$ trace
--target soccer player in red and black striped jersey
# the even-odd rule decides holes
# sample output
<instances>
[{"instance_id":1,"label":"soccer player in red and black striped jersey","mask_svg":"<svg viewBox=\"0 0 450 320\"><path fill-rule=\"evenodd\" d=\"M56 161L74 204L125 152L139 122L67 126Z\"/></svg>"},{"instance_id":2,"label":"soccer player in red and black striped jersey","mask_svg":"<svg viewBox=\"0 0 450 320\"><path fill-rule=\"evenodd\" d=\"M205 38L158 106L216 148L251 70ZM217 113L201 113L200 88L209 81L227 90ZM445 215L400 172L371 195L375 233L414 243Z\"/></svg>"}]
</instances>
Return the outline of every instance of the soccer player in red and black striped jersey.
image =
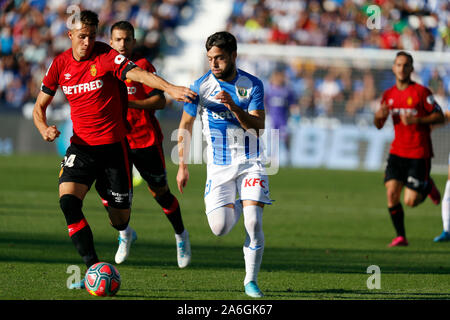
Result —
<instances>
[{"instance_id":1,"label":"soccer player in red and black striped jersey","mask_svg":"<svg viewBox=\"0 0 450 320\"><path fill-rule=\"evenodd\" d=\"M130 131L127 136L130 147L130 159L142 177L147 183L149 191L160 206L171 224L175 232L178 267L183 268L190 264L191 255L189 235L183 224L180 208L177 198L172 194L168 186L162 145L163 135L158 121L155 116L155 111L165 107L166 100L162 91L131 80L126 80L128 95L128 108L127 119L131 127ZM154 66L146 59L133 51L135 45L134 28L128 21L118 21L111 28L111 34L110 45L121 54L128 58L141 68L149 72L156 73ZM128 257L131 244L136 238L136 232L128 225L126 233L119 235L119 247L115 259L116 263L121 263Z\"/></svg>"},{"instance_id":2,"label":"soccer player in red and black striped jersey","mask_svg":"<svg viewBox=\"0 0 450 320\"><path fill-rule=\"evenodd\" d=\"M391 88L385 91L382 98L380 107L374 115L374 125L381 130L390 113L393 121L395 136L390 149L384 180L387 193L387 206L397 235L388 246L408 246L404 223L404 211L400 201L401 193L404 186L404 204L413 208L429 197L437 206L440 202L440 194L430 176L431 162L433 155L431 136L431 125L444 122L444 115L429 89L412 81L411 76L413 69L413 59L411 55L401 50L396 56L392 69L397 83Z\"/></svg>"},{"instance_id":3,"label":"soccer player in red and black striped jersey","mask_svg":"<svg viewBox=\"0 0 450 320\"><path fill-rule=\"evenodd\" d=\"M86 10L77 15L78 20L67 34L71 42L71 48L57 56L50 66L42 82L41 91L37 98L33 112L34 123L45 141L52 142L61 134L56 126L47 124L46 111L59 85L64 93L70 105L73 134L70 145L62 162L59 183L60 206L66 219L69 235L88 268L99 260L95 251L92 232L82 211L83 200L95 180L95 187L100 196L108 201L110 222L117 230L125 230L130 218L132 194L131 167L128 157L124 105L121 100L119 83L127 79L146 84L160 90L165 91L179 101L189 101L195 97L195 93L184 87L175 86L161 78L140 68L106 44L95 41L98 24L98 17L96 13Z\"/></svg>"}]
</instances>

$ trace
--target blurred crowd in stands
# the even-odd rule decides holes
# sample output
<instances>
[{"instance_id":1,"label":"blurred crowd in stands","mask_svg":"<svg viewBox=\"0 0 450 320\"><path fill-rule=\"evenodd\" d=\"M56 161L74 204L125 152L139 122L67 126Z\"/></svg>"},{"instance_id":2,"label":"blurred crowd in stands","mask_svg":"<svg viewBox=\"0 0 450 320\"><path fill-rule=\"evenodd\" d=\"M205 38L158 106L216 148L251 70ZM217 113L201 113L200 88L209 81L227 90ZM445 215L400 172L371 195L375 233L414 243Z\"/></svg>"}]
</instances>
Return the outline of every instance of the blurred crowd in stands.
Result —
<instances>
[{"instance_id":1,"label":"blurred crowd in stands","mask_svg":"<svg viewBox=\"0 0 450 320\"><path fill-rule=\"evenodd\" d=\"M450 0L444 0L277 0L226 0L232 2L232 11L225 28L234 34L240 43L365 48L394 49L433 51L450 51ZM39 90L42 78L53 57L71 46L66 34L66 20L69 15L66 11L69 5L75 4L98 13L100 22L98 40L109 42L109 27L117 20L129 20L135 27L138 46L145 56L152 60L168 49L176 47L179 43L174 31L183 15L183 9L189 6L189 0L25 0L0 0L0 110L20 110L26 101L33 102ZM239 66L243 69L252 64L249 71L263 79L268 97L275 101L281 101L272 94L278 85L287 90L284 106L286 117L297 120L301 117L341 117L354 118L359 115L370 115L377 107L381 92L393 84L393 77L389 67L382 69L367 69L342 65L330 66L318 65L314 61L296 60L280 62L248 61ZM430 87L443 107L447 106L450 93L450 67L448 63L446 69L434 65L416 66L415 80ZM380 29L368 28L367 21L372 14L366 10L373 3L381 8ZM272 101L267 100L265 108L274 110ZM62 102L66 99L61 94L54 102Z\"/></svg>"},{"instance_id":2,"label":"blurred crowd in stands","mask_svg":"<svg viewBox=\"0 0 450 320\"><path fill-rule=\"evenodd\" d=\"M327 0L323 1L313 0L296 1L292 0L234 0L232 13L228 23L228 30L237 36L239 42L250 43L271 43L291 45L376 48L385 49L423 50L434 50L438 51L449 50L450 42L450 1L446 0ZM370 5L377 5L380 10L380 20L379 29L368 27L368 19L377 13L368 9Z\"/></svg>"},{"instance_id":3,"label":"blurred crowd in stands","mask_svg":"<svg viewBox=\"0 0 450 320\"><path fill-rule=\"evenodd\" d=\"M15 110L19 111L25 102L34 100L39 91L42 79L50 63L56 55L70 48L71 44L67 36L67 19L74 11L67 12L70 5L76 5L83 9L88 9L98 13L100 22L97 40L109 43L110 28L113 23L120 20L130 21L135 27L135 34L138 46L142 53L151 60L155 59L164 50L177 45L177 39L173 29L179 24L187 0L149 0L145 1L131 0L20 0L0 0L0 110Z\"/></svg>"},{"instance_id":4,"label":"blurred crowd in stands","mask_svg":"<svg viewBox=\"0 0 450 320\"><path fill-rule=\"evenodd\" d=\"M239 55L237 65L243 69L259 76L264 84L266 100L265 108L269 116L280 117L282 113L287 122L288 117L297 123L301 117L308 118L326 117L338 119L344 122L357 122L361 120L366 124L372 124L373 114L379 106L383 91L395 85L395 79L391 69L393 60L384 61L381 67L378 63L371 64L365 60L358 60L356 56L354 61L343 60L334 56L327 59L314 59L312 52L311 57L298 57L287 60L277 59L264 59L257 55L257 59L253 56ZM429 87L432 91L436 100L445 111L450 104L450 61L442 64L414 62L415 70L412 75L412 80ZM278 109L284 109L283 113ZM282 93L280 88L284 88Z\"/></svg>"},{"instance_id":5,"label":"blurred crowd in stands","mask_svg":"<svg viewBox=\"0 0 450 320\"><path fill-rule=\"evenodd\" d=\"M240 43L253 44L267 44L351 48L389 49L393 50L450 52L450 0L327 0L323 1L311 0L300 1L278 0L234 0L232 12L227 23L227 30L233 33ZM326 66L321 66L308 59L295 59L291 62L282 63L271 61L262 62L260 57L259 60L246 61L241 58L241 63L264 79L267 96L272 97L273 88L281 84L293 92L284 100L285 116L297 120L302 116L310 118L323 116L355 121L358 117L373 118L373 111L378 107L381 93L395 83L389 64L383 69L368 69L330 63ZM414 80L430 87L443 109L449 104L450 88L450 60L443 69L441 65L425 65L415 64ZM378 30L375 25L374 11L369 9L369 5L377 5L380 10ZM270 99L265 105L269 115L281 105L271 109ZM271 99L279 104L282 98ZM275 118L281 114L275 111Z\"/></svg>"}]
</instances>

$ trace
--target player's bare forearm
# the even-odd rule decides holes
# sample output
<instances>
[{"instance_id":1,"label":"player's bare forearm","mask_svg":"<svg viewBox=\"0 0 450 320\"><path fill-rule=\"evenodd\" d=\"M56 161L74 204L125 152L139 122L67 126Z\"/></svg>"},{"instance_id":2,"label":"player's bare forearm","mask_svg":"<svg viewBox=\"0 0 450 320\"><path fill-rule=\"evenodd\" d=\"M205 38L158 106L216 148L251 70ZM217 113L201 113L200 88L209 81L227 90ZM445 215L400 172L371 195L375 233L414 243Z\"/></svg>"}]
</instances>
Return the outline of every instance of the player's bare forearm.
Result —
<instances>
[{"instance_id":1,"label":"player's bare forearm","mask_svg":"<svg viewBox=\"0 0 450 320\"><path fill-rule=\"evenodd\" d=\"M230 94L224 91L219 92L216 97L216 98L228 108L234 115L241 125L243 129L248 130L252 129L257 131L265 128L265 114L264 110L254 110L247 112L238 107L234 102Z\"/></svg>"},{"instance_id":2,"label":"player's bare forearm","mask_svg":"<svg viewBox=\"0 0 450 320\"><path fill-rule=\"evenodd\" d=\"M441 110L437 110L426 116L422 117L417 117L410 114L401 114L400 117L403 124L408 125L413 124L432 125L434 126L445 123L445 117Z\"/></svg>"},{"instance_id":3,"label":"player's bare forearm","mask_svg":"<svg viewBox=\"0 0 450 320\"><path fill-rule=\"evenodd\" d=\"M182 118L179 125L178 132L178 146L179 166L187 168L187 160L189 156L190 144L192 136L192 132L193 124L196 119L184 111L182 115Z\"/></svg>"},{"instance_id":4,"label":"player's bare forearm","mask_svg":"<svg viewBox=\"0 0 450 320\"><path fill-rule=\"evenodd\" d=\"M191 116L187 113L183 112L178 131L178 149L179 163L179 167L176 180L177 182L178 190L182 193L189 179L189 173L187 164L189 155L190 143L192 135L192 131L193 125L195 118Z\"/></svg>"},{"instance_id":5,"label":"player's bare forearm","mask_svg":"<svg viewBox=\"0 0 450 320\"><path fill-rule=\"evenodd\" d=\"M389 110L385 104L382 104L379 109L375 112L374 117L374 125L375 125L377 129L381 129L384 125L389 115Z\"/></svg>"},{"instance_id":6,"label":"player's bare forearm","mask_svg":"<svg viewBox=\"0 0 450 320\"><path fill-rule=\"evenodd\" d=\"M140 100L134 100L128 101L128 106L131 108L142 109L153 110L157 110L164 109L164 108L166 104L166 100L164 96L159 94L158 94L148 98Z\"/></svg>"},{"instance_id":7,"label":"player's bare forearm","mask_svg":"<svg viewBox=\"0 0 450 320\"><path fill-rule=\"evenodd\" d=\"M170 83L164 79L150 72L148 72L138 67L135 67L127 72L126 75L127 79L141 83L142 83L148 86L165 92L171 96L177 101L184 102L190 102L195 99L197 94L188 88L174 85Z\"/></svg>"},{"instance_id":8,"label":"player's bare forearm","mask_svg":"<svg viewBox=\"0 0 450 320\"><path fill-rule=\"evenodd\" d=\"M141 83L145 84L153 88L158 89L162 91L166 91L166 90L170 85L167 81L160 77L154 74L144 70L138 67L135 67L127 72L126 75L127 79Z\"/></svg>"},{"instance_id":9,"label":"player's bare forearm","mask_svg":"<svg viewBox=\"0 0 450 320\"><path fill-rule=\"evenodd\" d=\"M254 130L257 132L264 129L265 127L265 114L264 110L255 110L248 112L248 113L239 108L237 109L240 109L233 112L244 130Z\"/></svg>"},{"instance_id":10,"label":"player's bare forearm","mask_svg":"<svg viewBox=\"0 0 450 320\"><path fill-rule=\"evenodd\" d=\"M383 128L384 125L386 120L388 119L386 118L380 118L374 117L374 124L377 129L379 129Z\"/></svg>"},{"instance_id":11,"label":"player's bare forearm","mask_svg":"<svg viewBox=\"0 0 450 320\"><path fill-rule=\"evenodd\" d=\"M50 142L54 141L60 134L58 130L55 125L49 126L47 123L46 110L51 101L53 97L43 92L40 92L37 98L33 112L33 120L36 127L40 133L43 139Z\"/></svg>"}]
</instances>

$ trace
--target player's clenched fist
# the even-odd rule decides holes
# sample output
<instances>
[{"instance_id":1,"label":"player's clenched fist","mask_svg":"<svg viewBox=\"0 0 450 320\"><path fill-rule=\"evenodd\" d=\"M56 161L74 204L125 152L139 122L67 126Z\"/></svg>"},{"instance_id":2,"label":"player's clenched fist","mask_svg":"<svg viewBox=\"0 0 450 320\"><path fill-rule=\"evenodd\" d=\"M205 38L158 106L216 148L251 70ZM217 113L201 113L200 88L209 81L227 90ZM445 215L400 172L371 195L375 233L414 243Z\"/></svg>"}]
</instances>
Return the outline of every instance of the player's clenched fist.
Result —
<instances>
[{"instance_id":1,"label":"player's clenched fist","mask_svg":"<svg viewBox=\"0 0 450 320\"><path fill-rule=\"evenodd\" d=\"M236 106L230 94L229 93L222 90L222 91L217 94L216 97L221 103L222 103L231 111L235 110Z\"/></svg>"},{"instance_id":2,"label":"player's clenched fist","mask_svg":"<svg viewBox=\"0 0 450 320\"><path fill-rule=\"evenodd\" d=\"M54 141L60 134L60 132L55 125L53 125L48 127L47 127L42 134L43 139L50 142Z\"/></svg>"}]
</instances>

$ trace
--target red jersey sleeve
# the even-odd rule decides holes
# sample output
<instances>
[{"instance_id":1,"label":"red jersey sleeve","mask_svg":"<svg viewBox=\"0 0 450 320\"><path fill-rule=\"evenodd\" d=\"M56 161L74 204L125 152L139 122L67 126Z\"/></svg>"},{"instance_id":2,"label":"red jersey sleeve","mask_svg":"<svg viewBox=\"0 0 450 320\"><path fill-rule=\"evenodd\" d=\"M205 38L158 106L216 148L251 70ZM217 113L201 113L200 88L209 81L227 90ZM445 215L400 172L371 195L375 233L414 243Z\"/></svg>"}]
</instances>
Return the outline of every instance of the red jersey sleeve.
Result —
<instances>
[{"instance_id":1,"label":"red jersey sleeve","mask_svg":"<svg viewBox=\"0 0 450 320\"><path fill-rule=\"evenodd\" d=\"M52 96L54 96L59 85L59 75L60 73L58 69L59 63L59 57L56 57L52 62L48 68L46 73L42 81L41 87L41 91Z\"/></svg>"},{"instance_id":2,"label":"red jersey sleeve","mask_svg":"<svg viewBox=\"0 0 450 320\"><path fill-rule=\"evenodd\" d=\"M438 103L436 102L432 93L428 88L424 87L422 91L422 97L421 97L423 104L424 109L428 112L431 113L435 111L440 111L441 109Z\"/></svg>"},{"instance_id":3,"label":"red jersey sleeve","mask_svg":"<svg viewBox=\"0 0 450 320\"><path fill-rule=\"evenodd\" d=\"M104 52L104 56L102 60L102 66L106 71L110 71L115 77L123 81L126 80L126 73L137 66L136 64L109 46L105 44Z\"/></svg>"}]
</instances>

